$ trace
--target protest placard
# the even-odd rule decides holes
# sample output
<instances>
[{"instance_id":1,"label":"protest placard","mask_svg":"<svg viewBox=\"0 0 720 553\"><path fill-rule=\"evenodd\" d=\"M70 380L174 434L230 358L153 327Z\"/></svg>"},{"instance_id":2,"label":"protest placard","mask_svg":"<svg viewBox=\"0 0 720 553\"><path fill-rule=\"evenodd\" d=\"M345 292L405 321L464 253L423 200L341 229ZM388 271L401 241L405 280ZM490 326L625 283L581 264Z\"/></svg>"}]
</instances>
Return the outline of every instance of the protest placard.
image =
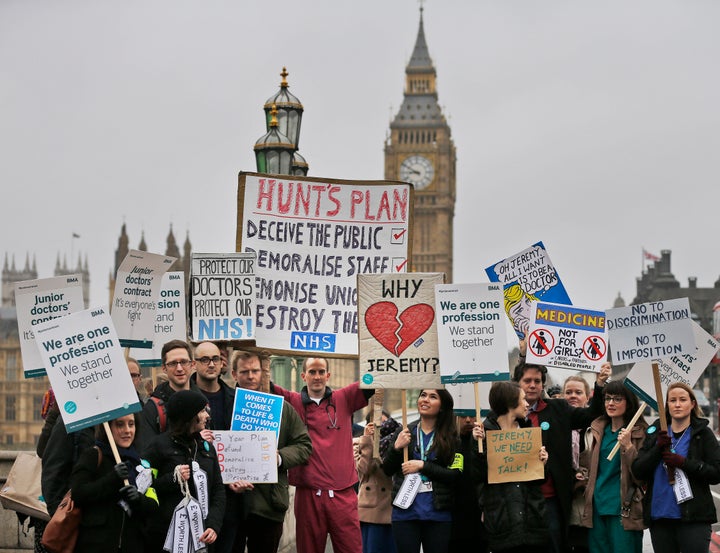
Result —
<instances>
[{"instance_id":1,"label":"protest placard","mask_svg":"<svg viewBox=\"0 0 720 553\"><path fill-rule=\"evenodd\" d=\"M283 396L240 388L235 388L235 397L231 427L232 431L272 431L279 437L283 405Z\"/></svg>"},{"instance_id":2,"label":"protest placard","mask_svg":"<svg viewBox=\"0 0 720 553\"><path fill-rule=\"evenodd\" d=\"M606 325L612 358L614 364L621 364L646 360L657 360L685 353L693 353L696 346L691 323L688 297L676 299L640 304L606 310Z\"/></svg>"},{"instance_id":3,"label":"protest placard","mask_svg":"<svg viewBox=\"0 0 720 553\"><path fill-rule=\"evenodd\" d=\"M157 307L163 276L170 268L177 258L131 249L118 268L111 310L111 315L122 347L132 347L148 349L152 348L152 344Z\"/></svg>"},{"instance_id":4,"label":"protest placard","mask_svg":"<svg viewBox=\"0 0 720 553\"><path fill-rule=\"evenodd\" d=\"M542 446L542 430L538 427L532 428L519 428L511 430L489 430L486 434L488 473L488 482L491 484L509 482L520 482L544 479L544 466L538 457Z\"/></svg>"},{"instance_id":5,"label":"protest placard","mask_svg":"<svg viewBox=\"0 0 720 553\"><path fill-rule=\"evenodd\" d=\"M112 319L105 308L98 307L93 309L80 311L36 326L35 337L66 428L69 433L139 411L142 407L131 379Z\"/></svg>"},{"instance_id":6,"label":"protest placard","mask_svg":"<svg viewBox=\"0 0 720 553\"><path fill-rule=\"evenodd\" d=\"M360 353L360 387L365 388L441 388L438 351L437 330L434 305L435 285L443 283L444 277L443 273L409 273L405 274L358 274L359 349Z\"/></svg>"},{"instance_id":7,"label":"protest placard","mask_svg":"<svg viewBox=\"0 0 720 553\"><path fill-rule=\"evenodd\" d=\"M255 336L257 346L278 353L297 353L341 357L356 357L358 352L358 325L356 277L362 273L405 273L411 256L413 189L409 184L385 181L347 181L301 177L278 178L260 174L240 173L238 197L240 219L237 230L237 250L257 252L257 310Z\"/></svg>"},{"instance_id":8,"label":"protest placard","mask_svg":"<svg viewBox=\"0 0 720 553\"><path fill-rule=\"evenodd\" d=\"M485 416L490 412L489 403L489 392L493 382L485 381L476 383L472 382L456 383L448 383L444 384L445 389L450 393L453 398L454 404L453 410L455 415L464 417L467 416L476 417L476 405L474 388L477 383L479 390L479 400L481 408L481 416Z\"/></svg>"},{"instance_id":9,"label":"protest placard","mask_svg":"<svg viewBox=\"0 0 720 553\"><path fill-rule=\"evenodd\" d=\"M696 348L694 352L690 353L675 354L661 360L658 364L663 398L666 394L668 386L675 382L682 382L693 388L720 347L720 342L703 330L701 326L693 321L692 326ZM651 361L640 361L633 366L627 375L624 384L640 398L654 409L658 409L654 388Z\"/></svg>"},{"instance_id":10,"label":"protest placard","mask_svg":"<svg viewBox=\"0 0 720 553\"><path fill-rule=\"evenodd\" d=\"M244 341L254 339L255 289L255 279L256 257L254 253L193 253L191 264L190 302L191 306L192 336L194 341L211 340Z\"/></svg>"},{"instance_id":11,"label":"protest placard","mask_svg":"<svg viewBox=\"0 0 720 553\"><path fill-rule=\"evenodd\" d=\"M236 481L243 480L253 483L277 483L278 479L277 470L277 450L275 433L271 431L240 432L228 431L214 431L214 445L217 452L223 484L228 484Z\"/></svg>"},{"instance_id":12,"label":"protest placard","mask_svg":"<svg viewBox=\"0 0 720 553\"><path fill-rule=\"evenodd\" d=\"M161 350L165 343L175 339L186 341L187 336L185 280L183 271L174 271L163 274L160 294L160 298L158 302L152 342L152 349L132 348L129 356L136 359L140 367L152 367L161 365Z\"/></svg>"},{"instance_id":13,"label":"protest placard","mask_svg":"<svg viewBox=\"0 0 720 553\"><path fill-rule=\"evenodd\" d=\"M605 312L586 309L566 305L541 302L532 302L529 332L527 342L527 363L544 365L549 367L594 372L600 372L602 364L606 361L608 350L605 328Z\"/></svg>"},{"instance_id":14,"label":"protest placard","mask_svg":"<svg viewBox=\"0 0 720 553\"><path fill-rule=\"evenodd\" d=\"M435 302L442 383L509 380L509 372L502 286L496 284L444 284L435 286Z\"/></svg>"},{"instance_id":15,"label":"protest placard","mask_svg":"<svg viewBox=\"0 0 720 553\"><path fill-rule=\"evenodd\" d=\"M506 313L519 338L524 338L528 332L530 317L530 310L531 302L540 300L560 304L572 304L554 266L550 259L543 242L538 243L485 269L491 282L500 282L503 286Z\"/></svg>"},{"instance_id":16,"label":"protest placard","mask_svg":"<svg viewBox=\"0 0 720 553\"><path fill-rule=\"evenodd\" d=\"M44 376L46 372L41 354L36 343L34 330L36 326L44 322L61 317L79 311L83 309L83 299L82 278L80 274L17 282L15 284L15 301L24 377L29 378Z\"/></svg>"}]
</instances>

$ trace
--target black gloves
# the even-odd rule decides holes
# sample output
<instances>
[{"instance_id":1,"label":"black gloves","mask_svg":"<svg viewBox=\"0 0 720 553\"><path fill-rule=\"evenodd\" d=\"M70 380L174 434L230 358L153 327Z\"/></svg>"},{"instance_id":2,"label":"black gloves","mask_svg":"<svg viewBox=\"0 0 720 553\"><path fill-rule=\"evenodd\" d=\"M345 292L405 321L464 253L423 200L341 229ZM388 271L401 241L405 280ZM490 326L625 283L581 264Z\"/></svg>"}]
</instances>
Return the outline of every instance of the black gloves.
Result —
<instances>
[{"instance_id":1,"label":"black gloves","mask_svg":"<svg viewBox=\"0 0 720 553\"><path fill-rule=\"evenodd\" d=\"M113 468L114 473L120 480L124 480L128 479L129 475L129 469L127 463L117 463Z\"/></svg>"},{"instance_id":2,"label":"black gloves","mask_svg":"<svg viewBox=\"0 0 720 553\"><path fill-rule=\"evenodd\" d=\"M128 485L123 487L119 490L122 498L130 504L138 502L142 497L142 495L136 487L132 485Z\"/></svg>"}]
</instances>

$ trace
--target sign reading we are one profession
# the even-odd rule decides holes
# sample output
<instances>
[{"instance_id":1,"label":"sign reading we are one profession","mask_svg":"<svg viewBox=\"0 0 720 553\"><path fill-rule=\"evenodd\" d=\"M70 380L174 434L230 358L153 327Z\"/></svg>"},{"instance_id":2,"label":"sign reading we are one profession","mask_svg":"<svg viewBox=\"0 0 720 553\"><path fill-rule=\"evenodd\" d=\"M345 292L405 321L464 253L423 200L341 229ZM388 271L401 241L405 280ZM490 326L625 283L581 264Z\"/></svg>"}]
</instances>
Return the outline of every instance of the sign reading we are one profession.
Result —
<instances>
[{"instance_id":1,"label":"sign reading we are one profession","mask_svg":"<svg viewBox=\"0 0 720 553\"><path fill-rule=\"evenodd\" d=\"M608 350L605 329L605 312L579 308L573 306L540 302L533 302L531 310L531 322L527 342L527 362L559 368L595 372L599 372L607 357Z\"/></svg>"},{"instance_id":2,"label":"sign reading we are one profession","mask_svg":"<svg viewBox=\"0 0 720 553\"><path fill-rule=\"evenodd\" d=\"M242 217L237 230L237 247L239 251L254 251L257 255L257 303L255 336L257 346L279 353L311 353L338 357L358 356L357 275L371 273L406 273L410 256L413 191L409 184L386 181L346 181L330 179L279 177L241 172L239 179L239 212Z\"/></svg>"},{"instance_id":3,"label":"sign reading we are one profession","mask_svg":"<svg viewBox=\"0 0 720 553\"><path fill-rule=\"evenodd\" d=\"M35 340L35 328L44 322L70 314L83 309L82 275L76 274L19 282L15 283L15 300L23 368L25 378L40 377L46 374L43 360Z\"/></svg>"}]
</instances>

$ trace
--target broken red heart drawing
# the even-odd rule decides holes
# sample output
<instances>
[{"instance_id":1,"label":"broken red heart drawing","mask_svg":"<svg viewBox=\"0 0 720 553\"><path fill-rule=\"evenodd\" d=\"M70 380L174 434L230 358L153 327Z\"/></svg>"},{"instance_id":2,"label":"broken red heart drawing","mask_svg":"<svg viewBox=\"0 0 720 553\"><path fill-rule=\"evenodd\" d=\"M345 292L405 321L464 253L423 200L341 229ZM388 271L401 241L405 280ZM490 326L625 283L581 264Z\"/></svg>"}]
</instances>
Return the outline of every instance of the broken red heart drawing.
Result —
<instances>
[{"instance_id":1,"label":"broken red heart drawing","mask_svg":"<svg viewBox=\"0 0 720 553\"><path fill-rule=\"evenodd\" d=\"M429 329L434 320L434 307L423 303L410 306L398 315L398 308L393 302L383 301L369 306L365 313L365 324L371 335L386 349L394 355L399 356Z\"/></svg>"}]
</instances>

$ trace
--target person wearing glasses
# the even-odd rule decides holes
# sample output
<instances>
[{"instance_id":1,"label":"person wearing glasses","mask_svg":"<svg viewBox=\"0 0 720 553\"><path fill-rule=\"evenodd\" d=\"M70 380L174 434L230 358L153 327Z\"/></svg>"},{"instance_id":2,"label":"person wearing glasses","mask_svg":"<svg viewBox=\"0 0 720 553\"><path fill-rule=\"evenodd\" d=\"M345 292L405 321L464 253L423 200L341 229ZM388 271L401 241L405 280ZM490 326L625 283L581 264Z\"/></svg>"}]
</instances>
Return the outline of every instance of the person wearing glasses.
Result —
<instances>
[{"instance_id":1,"label":"person wearing glasses","mask_svg":"<svg viewBox=\"0 0 720 553\"><path fill-rule=\"evenodd\" d=\"M303 362L301 377L306 384L298 394L271 383L271 392L281 395L294 407L307 427L312 443L313 451L307 464L292 468L289 472L289 484L296 486L294 510L297 521L296 530L297 553L321 553L325 551L328 533L331 538L334 553L362 553L362 547L358 508L358 501L354 486L358 480L352 445L352 417L354 412L365 407L375 390L369 389L361 390L357 382L333 391L327 384L331 376L327 359L310 357Z\"/></svg>"},{"instance_id":2,"label":"person wearing glasses","mask_svg":"<svg viewBox=\"0 0 720 553\"><path fill-rule=\"evenodd\" d=\"M631 467L644 440L647 423L641 417L631 429L627 427L639 407L637 397L619 381L612 381L605 386L603 392L605 414L595 419L590 426L593 442L590 458L582 525L588 528L588 548L591 553L611 552L616 553L641 553L644 524L642 508L642 484L631 474ZM621 446L611 461L607 459L609 455L618 442Z\"/></svg>"},{"instance_id":3,"label":"person wearing glasses","mask_svg":"<svg viewBox=\"0 0 720 553\"><path fill-rule=\"evenodd\" d=\"M191 385L196 385L199 390L207 398L210 409L210 419L207 424L204 439L212 440L212 430L230 430L232 419L235 391L222 380L221 375L223 363L220 350L214 343L206 341L198 344L195 348L194 358L196 371L190 378Z\"/></svg>"},{"instance_id":4,"label":"person wearing glasses","mask_svg":"<svg viewBox=\"0 0 720 553\"><path fill-rule=\"evenodd\" d=\"M145 389L140 367L138 361L133 358L129 357L125 360L134 386L140 401L143 405L147 402L149 395Z\"/></svg>"},{"instance_id":5,"label":"person wearing glasses","mask_svg":"<svg viewBox=\"0 0 720 553\"><path fill-rule=\"evenodd\" d=\"M138 450L142 453L154 438L167 430L168 422L165 404L175 392L182 390L197 389L195 385L191 385L190 377L195 368L191 346L187 342L180 340L171 340L163 345L161 352L162 368L163 372L167 377L167 381L161 383L157 386L144 406L141 414Z\"/></svg>"}]
</instances>

